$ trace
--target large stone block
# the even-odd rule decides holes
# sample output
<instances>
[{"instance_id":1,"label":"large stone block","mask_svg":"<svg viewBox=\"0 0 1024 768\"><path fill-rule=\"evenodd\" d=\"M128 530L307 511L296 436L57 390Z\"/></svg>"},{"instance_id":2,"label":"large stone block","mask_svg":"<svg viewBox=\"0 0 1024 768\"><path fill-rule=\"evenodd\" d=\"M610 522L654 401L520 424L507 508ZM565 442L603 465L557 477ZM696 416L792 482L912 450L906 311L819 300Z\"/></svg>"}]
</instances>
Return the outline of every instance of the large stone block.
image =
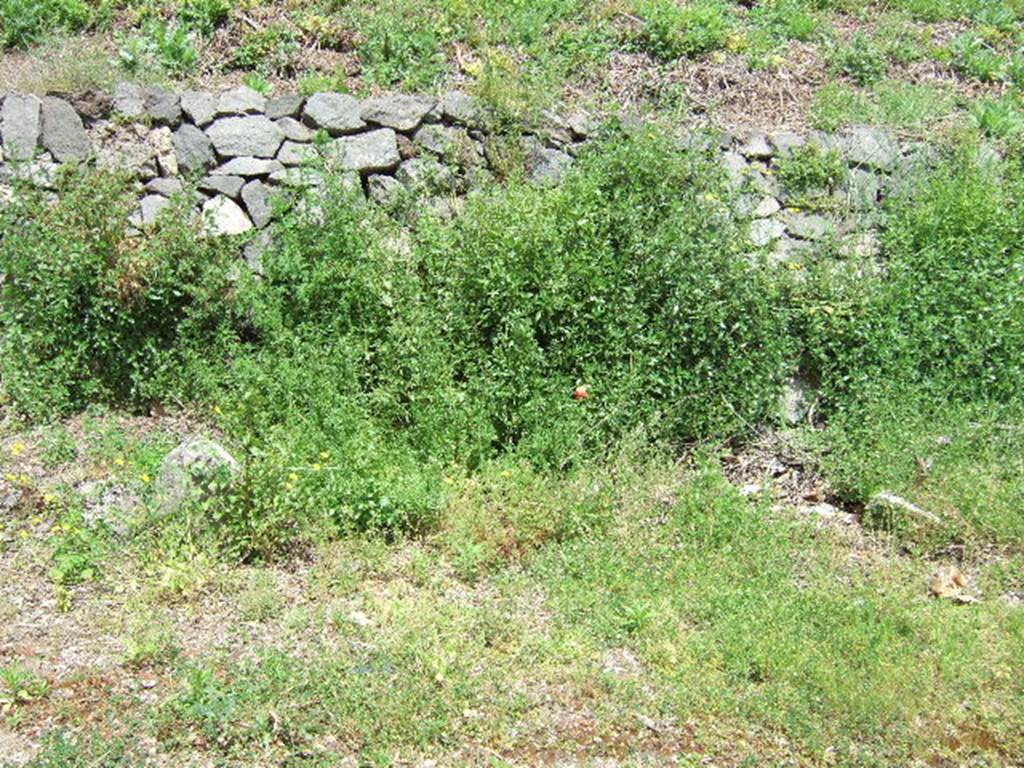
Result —
<instances>
[{"instance_id":1,"label":"large stone block","mask_svg":"<svg viewBox=\"0 0 1024 768\"><path fill-rule=\"evenodd\" d=\"M210 126L207 133L219 155L227 157L250 156L260 158L272 158L278 150L284 139L284 133L273 121L262 115L240 117L232 117L219 119Z\"/></svg>"}]
</instances>

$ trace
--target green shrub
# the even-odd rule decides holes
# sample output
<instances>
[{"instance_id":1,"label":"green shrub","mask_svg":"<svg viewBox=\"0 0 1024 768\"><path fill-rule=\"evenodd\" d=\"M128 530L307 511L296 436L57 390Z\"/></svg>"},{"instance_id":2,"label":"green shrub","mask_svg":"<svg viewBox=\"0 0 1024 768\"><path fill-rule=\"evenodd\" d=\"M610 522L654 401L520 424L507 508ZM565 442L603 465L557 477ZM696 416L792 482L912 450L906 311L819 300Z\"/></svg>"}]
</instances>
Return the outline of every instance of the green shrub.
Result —
<instances>
[{"instance_id":1,"label":"green shrub","mask_svg":"<svg viewBox=\"0 0 1024 768\"><path fill-rule=\"evenodd\" d=\"M131 209L124 180L100 173L86 174L66 168L59 204L50 207L43 194L26 188L2 214L5 236L0 248L0 271L8 276L2 287L0 318L4 331L0 344L0 372L5 390L27 414L42 419L78 411L93 402L109 402L138 407L179 394L178 367L194 343L199 351L216 341L221 329L232 321L224 251L197 238L186 224L165 230L148 240L131 240L124 235L124 222ZM188 222L183 211L178 220Z\"/></svg>"},{"instance_id":2,"label":"green shrub","mask_svg":"<svg viewBox=\"0 0 1024 768\"><path fill-rule=\"evenodd\" d=\"M884 77L888 69L888 62L884 53L875 41L862 33L858 33L849 43L840 47L834 56L833 66L835 70L853 79L857 84L862 86L877 82Z\"/></svg>"},{"instance_id":3,"label":"green shrub","mask_svg":"<svg viewBox=\"0 0 1024 768\"><path fill-rule=\"evenodd\" d=\"M965 33L955 40L952 47L952 64L960 72L970 77L986 82L994 82L1006 79L1009 63L991 44L982 37L974 33Z\"/></svg>"},{"instance_id":4,"label":"green shrub","mask_svg":"<svg viewBox=\"0 0 1024 768\"><path fill-rule=\"evenodd\" d=\"M1009 94L997 99L983 99L976 102L971 106L971 113L983 133L987 136L998 139L1007 139L1020 136L1024 127L1024 111L1021 106L1019 98Z\"/></svg>"},{"instance_id":5,"label":"green shrub","mask_svg":"<svg viewBox=\"0 0 1024 768\"><path fill-rule=\"evenodd\" d=\"M231 3L226 0L184 0L178 7L178 18L184 28L205 36L209 36L230 17Z\"/></svg>"},{"instance_id":6,"label":"green shrub","mask_svg":"<svg viewBox=\"0 0 1024 768\"><path fill-rule=\"evenodd\" d=\"M292 27L282 24L272 24L263 29L247 32L234 54L233 63L237 68L251 69L261 73L281 75L290 73L294 67L296 58L299 52L299 36Z\"/></svg>"},{"instance_id":7,"label":"green shrub","mask_svg":"<svg viewBox=\"0 0 1024 768\"><path fill-rule=\"evenodd\" d=\"M384 86L401 85L407 89L428 88L433 85L443 72L445 59L442 49L442 38L435 29L433 19L426 14L397 12L364 16L357 19L362 38L358 46L358 52L369 82Z\"/></svg>"},{"instance_id":8,"label":"green shrub","mask_svg":"<svg viewBox=\"0 0 1024 768\"><path fill-rule=\"evenodd\" d=\"M103 2L94 8L82 0L0 0L0 42L3 48L26 48L40 41L46 33L56 29L64 29L70 31L78 31L91 25L102 11Z\"/></svg>"},{"instance_id":9,"label":"green shrub","mask_svg":"<svg viewBox=\"0 0 1024 768\"><path fill-rule=\"evenodd\" d=\"M839 150L824 150L817 143L796 148L779 160L778 169L779 179L786 191L798 195L813 192L831 192L847 177L848 170Z\"/></svg>"},{"instance_id":10,"label":"green shrub","mask_svg":"<svg viewBox=\"0 0 1024 768\"><path fill-rule=\"evenodd\" d=\"M636 47L663 61L669 61L684 57L695 57L723 47L727 36L734 24L733 16L728 5L716 0L703 0L699 3L684 5L668 0L642 0L634 9L643 22L634 34L633 41Z\"/></svg>"}]
</instances>

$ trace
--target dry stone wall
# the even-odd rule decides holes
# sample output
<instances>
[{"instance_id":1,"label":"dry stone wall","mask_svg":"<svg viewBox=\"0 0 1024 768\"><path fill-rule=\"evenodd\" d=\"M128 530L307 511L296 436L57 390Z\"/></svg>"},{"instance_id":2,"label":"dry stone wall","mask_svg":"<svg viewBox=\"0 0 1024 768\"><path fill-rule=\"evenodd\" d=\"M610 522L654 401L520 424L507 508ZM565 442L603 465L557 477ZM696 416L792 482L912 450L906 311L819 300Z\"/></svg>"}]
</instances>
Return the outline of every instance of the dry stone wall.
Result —
<instances>
[{"instance_id":1,"label":"dry stone wall","mask_svg":"<svg viewBox=\"0 0 1024 768\"><path fill-rule=\"evenodd\" d=\"M436 97L393 93L361 100L342 92L268 98L246 86L220 93L191 91L180 93L124 82L111 93L74 98L0 93L0 199L18 178L51 189L60 163L78 161L129 169L139 181L140 200L130 224L140 230L154 223L176 194L196 194L196 208L213 234L235 235L266 228L273 219L277 192L323 184L324 165L340 168L349 182L372 201L388 204L408 189L426 191L435 204L444 205L492 176L502 163L493 121L487 110L466 93L455 91ZM693 132L681 141L717 151L743 213L753 216L750 244L788 258L809 244L828 238L844 239L867 248L879 223L877 204L921 156L920 147L902 145L886 131L858 127L838 135L744 132L734 135ZM551 115L538 131L516 138L530 178L539 183L556 183L594 132L594 121L585 114ZM808 142L839 151L850 168L842 186L810 207L783 189L776 174L781 157Z\"/></svg>"}]
</instances>

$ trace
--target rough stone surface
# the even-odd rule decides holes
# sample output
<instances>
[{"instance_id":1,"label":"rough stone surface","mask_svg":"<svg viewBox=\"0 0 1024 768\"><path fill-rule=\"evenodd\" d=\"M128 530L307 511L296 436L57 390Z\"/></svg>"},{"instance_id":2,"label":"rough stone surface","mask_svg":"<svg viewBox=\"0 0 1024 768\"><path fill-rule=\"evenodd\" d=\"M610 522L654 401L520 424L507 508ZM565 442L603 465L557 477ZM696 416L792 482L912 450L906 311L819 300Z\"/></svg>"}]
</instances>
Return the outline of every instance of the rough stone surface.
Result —
<instances>
[{"instance_id":1,"label":"rough stone surface","mask_svg":"<svg viewBox=\"0 0 1024 768\"><path fill-rule=\"evenodd\" d=\"M263 95L251 88L243 85L221 94L217 100L216 117L247 114L259 114L265 111L267 100Z\"/></svg>"},{"instance_id":2,"label":"rough stone surface","mask_svg":"<svg viewBox=\"0 0 1024 768\"><path fill-rule=\"evenodd\" d=\"M771 216L778 212L781 208L780 203L774 197L766 196L759 201L752 213L755 218L766 218Z\"/></svg>"},{"instance_id":3,"label":"rough stone surface","mask_svg":"<svg viewBox=\"0 0 1024 768\"><path fill-rule=\"evenodd\" d=\"M213 170L214 174L236 175L246 177L267 176L283 169L283 165L280 161L273 159L265 159L250 157L239 157L233 159Z\"/></svg>"},{"instance_id":4,"label":"rough stone surface","mask_svg":"<svg viewBox=\"0 0 1024 768\"><path fill-rule=\"evenodd\" d=\"M820 214L797 213L790 212L785 216L786 230L793 236L805 240L819 240L826 237L835 231L831 222Z\"/></svg>"},{"instance_id":5,"label":"rough stone surface","mask_svg":"<svg viewBox=\"0 0 1024 768\"><path fill-rule=\"evenodd\" d=\"M9 95L5 99L0 112L0 127L5 154L16 159L29 159L33 157L38 146L42 126L42 103L36 96Z\"/></svg>"},{"instance_id":6,"label":"rough stone surface","mask_svg":"<svg viewBox=\"0 0 1024 768\"><path fill-rule=\"evenodd\" d=\"M242 200L254 225L261 230L271 222L273 211L271 203L270 188L260 180L251 180L241 190Z\"/></svg>"},{"instance_id":7,"label":"rough stone surface","mask_svg":"<svg viewBox=\"0 0 1024 768\"><path fill-rule=\"evenodd\" d=\"M150 226L155 223L159 215L171 202L165 197L157 194L151 194L144 197L140 203L139 209L137 213L137 219L130 222L136 226Z\"/></svg>"},{"instance_id":8,"label":"rough stone surface","mask_svg":"<svg viewBox=\"0 0 1024 768\"><path fill-rule=\"evenodd\" d=\"M436 102L429 97L403 94L387 94L367 100L362 106L361 117L366 122L390 128L402 132L410 132L416 129L435 106Z\"/></svg>"},{"instance_id":9,"label":"rough stone surface","mask_svg":"<svg viewBox=\"0 0 1024 768\"><path fill-rule=\"evenodd\" d=\"M359 101L350 95L335 93L317 93L309 98L303 109L303 118L306 123L316 128L322 128L332 135L336 136L354 133L367 127L361 116L362 107Z\"/></svg>"},{"instance_id":10,"label":"rough stone surface","mask_svg":"<svg viewBox=\"0 0 1024 768\"><path fill-rule=\"evenodd\" d=\"M217 113L217 97L211 93L198 91L186 91L181 96L181 107L186 116L197 126L204 127L210 124L214 119Z\"/></svg>"},{"instance_id":11,"label":"rough stone surface","mask_svg":"<svg viewBox=\"0 0 1024 768\"><path fill-rule=\"evenodd\" d=\"M318 153L316 147L307 143L300 143L292 141L285 141L277 155L277 159L286 166L292 166L301 165L317 157Z\"/></svg>"},{"instance_id":12,"label":"rough stone surface","mask_svg":"<svg viewBox=\"0 0 1024 768\"><path fill-rule=\"evenodd\" d=\"M113 108L116 113L126 118L137 119L145 115L145 92L141 85L133 82L121 82L115 86L113 98Z\"/></svg>"},{"instance_id":13,"label":"rough stone surface","mask_svg":"<svg viewBox=\"0 0 1024 768\"><path fill-rule=\"evenodd\" d=\"M229 117L216 120L206 132L219 155L228 157L251 156L261 158L270 158L275 155L284 139L284 133L273 121L262 115L240 117Z\"/></svg>"},{"instance_id":14,"label":"rough stone surface","mask_svg":"<svg viewBox=\"0 0 1024 768\"><path fill-rule=\"evenodd\" d=\"M413 137L413 141L416 146L435 155L442 156L450 152L455 146L461 131L458 129L438 124L426 124L416 131Z\"/></svg>"},{"instance_id":15,"label":"rough stone surface","mask_svg":"<svg viewBox=\"0 0 1024 768\"><path fill-rule=\"evenodd\" d=\"M773 133L769 136L769 140L777 155L783 155L803 146L806 144L806 139L802 136L793 132L783 131Z\"/></svg>"},{"instance_id":16,"label":"rough stone surface","mask_svg":"<svg viewBox=\"0 0 1024 768\"><path fill-rule=\"evenodd\" d=\"M740 154L749 159L765 160L771 158L774 152L772 147L769 143L768 138L763 134L755 133L749 135L742 139L737 149Z\"/></svg>"},{"instance_id":17,"label":"rough stone surface","mask_svg":"<svg viewBox=\"0 0 1024 768\"><path fill-rule=\"evenodd\" d=\"M309 142L314 138L315 132L293 117L283 117L275 121L287 140L298 142Z\"/></svg>"},{"instance_id":18,"label":"rough stone surface","mask_svg":"<svg viewBox=\"0 0 1024 768\"><path fill-rule=\"evenodd\" d=\"M267 117L275 120L281 118L290 117L294 117L300 114L304 103L304 98L299 95L284 95L267 100L264 111Z\"/></svg>"},{"instance_id":19,"label":"rough stone surface","mask_svg":"<svg viewBox=\"0 0 1024 768\"><path fill-rule=\"evenodd\" d=\"M174 147L173 136L169 127L163 126L150 132L147 138L160 173L165 176L175 176L180 172Z\"/></svg>"},{"instance_id":20,"label":"rough stone surface","mask_svg":"<svg viewBox=\"0 0 1024 768\"><path fill-rule=\"evenodd\" d=\"M175 154L179 168L188 175L204 171L215 163L215 157L212 142L203 131L190 124L183 124L174 132L173 142Z\"/></svg>"},{"instance_id":21,"label":"rough stone surface","mask_svg":"<svg viewBox=\"0 0 1024 768\"><path fill-rule=\"evenodd\" d=\"M149 180L145 185L145 189L150 192L167 197L182 193L184 188L181 182L177 178L163 177L159 177Z\"/></svg>"},{"instance_id":22,"label":"rough stone surface","mask_svg":"<svg viewBox=\"0 0 1024 768\"><path fill-rule=\"evenodd\" d=\"M815 399L816 391L812 383L805 377L798 375L787 380L780 401L780 414L784 423L793 426L797 425L806 420Z\"/></svg>"},{"instance_id":23,"label":"rough stone surface","mask_svg":"<svg viewBox=\"0 0 1024 768\"><path fill-rule=\"evenodd\" d=\"M172 514L180 510L185 503L205 501L227 487L240 470L239 464L229 452L216 442L203 437L192 437L171 451L162 462L156 483L156 492L163 514Z\"/></svg>"},{"instance_id":24,"label":"rough stone surface","mask_svg":"<svg viewBox=\"0 0 1024 768\"><path fill-rule=\"evenodd\" d=\"M559 182L574 160L570 156L559 150L542 147L536 148L529 152L526 160L529 179L535 183L544 184L553 184Z\"/></svg>"},{"instance_id":25,"label":"rough stone surface","mask_svg":"<svg viewBox=\"0 0 1024 768\"><path fill-rule=\"evenodd\" d=\"M384 175L376 174L370 176L367 181L367 186L368 196L371 201L384 206L391 205L397 201L405 189L402 184L395 177Z\"/></svg>"},{"instance_id":26,"label":"rough stone surface","mask_svg":"<svg viewBox=\"0 0 1024 768\"><path fill-rule=\"evenodd\" d=\"M143 507L143 501L138 489L123 484L88 481L78 486L77 490L84 502L83 519L87 526L94 528L103 525L119 536L126 536L140 517L140 513Z\"/></svg>"},{"instance_id":27,"label":"rough stone surface","mask_svg":"<svg viewBox=\"0 0 1024 768\"><path fill-rule=\"evenodd\" d=\"M344 168L362 173L371 173L394 170L399 164L401 159L398 150L395 132L391 129L384 128L353 136L336 139L333 149Z\"/></svg>"},{"instance_id":28,"label":"rough stone surface","mask_svg":"<svg viewBox=\"0 0 1024 768\"><path fill-rule=\"evenodd\" d=\"M427 190L438 193L454 193L456 185L456 178L450 169L435 159L430 157L423 158L414 158L404 161L395 172L395 179L410 189Z\"/></svg>"},{"instance_id":29,"label":"rough stone surface","mask_svg":"<svg viewBox=\"0 0 1024 768\"><path fill-rule=\"evenodd\" d=\"M900 148L896 140L889 131L877 128L861 126L849 129L838 138L840 148L849 163L860 167L888 172L894 170L901 156Z\"/></svg>"},{"instance_id":30,"label":"rough stone surface","mask_svg":"<svg viewBox=\"0 0 1024 768\"><path fill-rule=\"evenodd\" d=\"M252 223L242 208L228 197L222 196L217 196L205 202L202 208L203 217L210 225L210 234L217 236L238 235L253 229Z\"/></svg>"},{"instance_id":31,"label":"rough stone surface","mask_svg":"<svg viewBox=\"0 0 1024 768\"><path fill-rule=\"evenodd\" d=\"M752 244L759 247L765 246L783 236L786 227L782 222L771 219L756 219L750 224L749 238Z\"/></svg>"},{"instance_id":32,"label":"rough stone surface","mask_svg":"<svg viewBox=\"0 0 1024 768\"><path fill-rule=\"evenodd\" d=\"M145 115L158 125L166 125L173 128L180 124L182 117L181 101L179 96L161 88L147 88L145 92L144 107Z\"/></svg>"},{"instance_id":33,"label":"rough stone surface","mask_svg":"<svg viewBox=\"0 0 1024 768\"><path fill-rule=\"evenodd\" d=\"M43 97L41 105L42 146L49 151L57 162L86 159L91 151L91 145L79 115L67 101L54 97Z\"/></svg>"},{"instance_id":34,"label":"rough stone surface","mask_svg":"<svg viewBox=\"0 0 1024 768\"><path fill-rule=\"evenodd\" d=\"M199 188L207 192L222 194L235 200L239 198L240 194L245 183L244 179L238 176L212 174L203 178L199 184Z\"/></svg>"},{"instance_id":35,"label":"rough stone surface","mask_svg":"<svg viewBox=\"0 0 1024 768\"><path fill-rule=\"evenodd\" d=\"M445 118L455 123L473 128L485 128L487 121L487 112L477 100L463 91L455 90L447 93L441 98L439 106Z\"/></svg>"}]
</instances>

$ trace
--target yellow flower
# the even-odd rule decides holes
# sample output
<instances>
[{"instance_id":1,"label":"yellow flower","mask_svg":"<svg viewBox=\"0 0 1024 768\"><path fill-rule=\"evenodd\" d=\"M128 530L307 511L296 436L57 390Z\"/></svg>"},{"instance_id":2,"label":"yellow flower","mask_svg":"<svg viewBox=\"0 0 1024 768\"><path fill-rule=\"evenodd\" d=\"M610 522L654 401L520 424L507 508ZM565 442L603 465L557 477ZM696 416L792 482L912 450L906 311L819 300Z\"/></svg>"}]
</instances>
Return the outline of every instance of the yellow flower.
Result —
<instances>
[{"instance_id":1,"label":"yellow flower","mask_svg":"<svg viewBox=\"0 0 1024 768\"><path fill-rule=\"evenodd\" d=\"M320 463L314 463L311 468L315 471L320 471L322 467Z\"/></svg>"},{"instance_id":2,"label":"yellow flower","mask_svg":"<svg viewBox=\"0 0 1024 768\"><path fill-rule=\"evenodd\" d=\"M509 478L513 475L511 471L506 469L506 470L501 471L500 475L504 478Z\"/></svg>"},{"instance_id":3,"label":"yellow flower","mask_svg":"<svg viewBox=\"0 0 1024 768\"><path fill-rule=\"evenodd\" d=\"M330 454L326 451L321 451L319 454L319 458L322 460L327 460L330 456Z\"/></svg>"},{"instance_id":4,"label":"yellow flower","mask_svg":"<svg viewBox=\"0 0 1024 768\"><path fill-rule=\"evenodd\" d=\"M447 484L452 484L455 482L454 479L448 476L443 476L443 481Z\"/></svg>"},{"instance_id":5,"label":"yellow flower","mask_svg":"<svg viewBox=\"0 0 1024 768\"><path fill-rule=\"evenodd\" d=\"M28 475L24 473L20 475L19 480L22 484L29 484L31 480L29 476Z\"/></svg>"},{"instance_id":6,"label":"yellow flower","mask_svg":"<svg viewBox=\"0 0 1024 768\"><path fill-rule=\"evenodd\" d=\"M213 410L215 414L220 415L224 414L219 406L214 406Z\"/></svg>"},{"instance_id":7,"label":"yellow flower","mask_svg":"<svg viewBox=\"0 0 1024 768\"><path fill-rule=\"evenodd\" d=\"M17 457L21 455L25 450L26 447L24 443L20 442L16 442L11 445L9 449L12 456Z\"/></svg>"},{"instance_id":8,"label":"yellow flower","mask_svg":"<svg viewBox=\"0 0 1024 768\"><path fill-rule=\"evenodd\" d=\"M294 482L298 481L299 477L297 473L293 472L289 474L289 481Z\"/></svg>"},{"instance_id":9,"label":"yellow flower","mask_svg":"<svg viewBox=\"0 0 1024 768\"><path fill-rule=\"evenodd\" d=\"M284 486L285 490L289 491L293 490L294 486L293 484L289 482L290 483L285 483Z\"/></svg>"},{"instance_id":10,"label":"yellow flower","mask_svg":"<svg viewBox=\"0 0 1024 768\"><path fill-rule=\"evenodd\" d=\"M113 463L117 466L124 466L125 464L125 459L121 456L119 456L114 459Z\"/></svg>"},{"instance_id":11,"label":"yellow flower","mask_svg":"<svg viewBox=\"0 0 1024 768\"><path fill-rule=\"evenodd\" d=\"M43 498L44 503L51 504L56 498L55 494L50 493L46 493Z\"/></svg>"},{"instance_id":12,"label":"yellow flower","mask_svg":"<svg viewBox=\"0 0 1024 768\"><path fill-rule=\"evenodd\" d=\"M13 483L17 481L17 476L12 473L8 473L5 475L5 479L9 482Z\"/></svg>"},{"instance_id":13,"label":"yellow flower","mask_svg":"<svg viewBox=\"0 0 1024 768\"><path fill-rule=\"evenodd\" d=\"M142 474L141 477L142 482L146 484L150 483L152 479L149 474Z\"/></svg>"}]
</instances>

